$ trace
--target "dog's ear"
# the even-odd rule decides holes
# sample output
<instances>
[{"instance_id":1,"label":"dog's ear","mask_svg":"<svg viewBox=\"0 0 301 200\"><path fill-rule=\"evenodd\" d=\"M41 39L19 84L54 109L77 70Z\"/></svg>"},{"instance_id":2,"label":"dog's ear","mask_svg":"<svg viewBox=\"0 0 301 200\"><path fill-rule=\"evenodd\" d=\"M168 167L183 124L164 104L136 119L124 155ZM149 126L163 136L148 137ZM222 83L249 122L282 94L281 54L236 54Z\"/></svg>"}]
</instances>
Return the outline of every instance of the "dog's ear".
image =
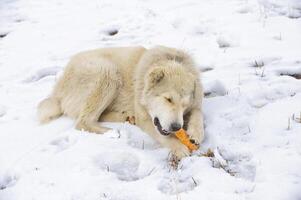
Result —
<instances>
[{"instance_id":1,"label":"dog's ear","mask_svg":"<svg viewBox=\"0 0 301 200\"><path fill-rule=\"evenodd\" d=\"M154 68L156 69L151 70L149 74L148 75L148 82L149 88L151 88L158 84L159 83L164 79L165 75L163 69L159 68Z\"/></svg>"}]
</instances>

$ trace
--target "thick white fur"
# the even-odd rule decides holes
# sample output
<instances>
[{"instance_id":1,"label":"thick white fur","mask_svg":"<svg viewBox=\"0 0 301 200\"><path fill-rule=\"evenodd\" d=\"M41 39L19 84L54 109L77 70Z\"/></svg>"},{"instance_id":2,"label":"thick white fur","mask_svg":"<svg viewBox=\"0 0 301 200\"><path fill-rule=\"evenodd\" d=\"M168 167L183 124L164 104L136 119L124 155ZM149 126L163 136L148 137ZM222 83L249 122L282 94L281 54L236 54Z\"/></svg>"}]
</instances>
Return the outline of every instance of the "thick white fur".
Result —
<instances>
[{"instance_id":1,"label":"thick white fur","mask_svg":"<svg viewBox=\"0 0 301 200\"><path fill-rule=\"evenodd\" d=\"M174 49L161 46L150 49L146 49L142 47L132 47L110 48L99 49L80 53L74 56L68 64L62 76L58 81L51 95L40 103L38 107L39 120L43 123L47 122L64 114L76 120L76 128L80 130L85 130L90 132L101 133L105 132L107 128L100 126L97 121L123 122L129 117L134 116L136 124L163 145L162 146L170 148L174 154L180 158L189 154L188 149L183 145L173 136L164 136L159 133L153 121L155 117L159 118L161 125L164 130L169 130L171 123L176 122L184 127L184 118L188 120L186 126L188 126L187 132L194 140L200 143L203 139L203 124L201 108L202 96L202 90L199 79L199 73L195 68L194 63L188 55L181 51Z\"/></svg>"}]
</instances>

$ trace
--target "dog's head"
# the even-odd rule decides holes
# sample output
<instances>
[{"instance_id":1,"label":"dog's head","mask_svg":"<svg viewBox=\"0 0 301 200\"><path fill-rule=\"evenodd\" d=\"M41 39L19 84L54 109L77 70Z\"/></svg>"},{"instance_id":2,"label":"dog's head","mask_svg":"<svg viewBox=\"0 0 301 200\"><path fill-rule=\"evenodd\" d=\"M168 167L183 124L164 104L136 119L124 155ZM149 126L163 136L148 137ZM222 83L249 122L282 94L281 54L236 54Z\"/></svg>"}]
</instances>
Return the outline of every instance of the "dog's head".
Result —
<instances>
[{"instance_id":1,"label":"dog's head","mask_svg":"<svg viewBox=\"0 0 301 200\"><path fill-rule=\"evenodd\" d=\"M161 67L160 66L151 68L145 75L145 85L142 96L142 103L151 117L154 125L160 134L164 135L169 135L175 132L183 127L184 123L184 116L196 103L196 99L197 87L199 83L197 76L189 71L179 64L173 63L172 65Z\"/></svg>"}]
</instances>

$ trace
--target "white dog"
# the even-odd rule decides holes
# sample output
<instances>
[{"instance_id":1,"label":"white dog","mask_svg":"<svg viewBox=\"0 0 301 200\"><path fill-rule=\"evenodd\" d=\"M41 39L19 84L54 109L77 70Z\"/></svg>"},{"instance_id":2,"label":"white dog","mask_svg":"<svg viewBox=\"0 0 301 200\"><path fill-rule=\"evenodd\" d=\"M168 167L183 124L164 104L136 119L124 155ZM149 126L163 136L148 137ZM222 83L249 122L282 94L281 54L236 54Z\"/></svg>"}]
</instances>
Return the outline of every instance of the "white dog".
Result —
<instances>
[{"instance_id":1,"label":"white dog","mask_svg":"<svg viewBox=\"0 0 301 200\"><path fill-rule=\"evenodd\" d=\"M188 55L181 51L174 49L160 46L151 49L147 49L140 47L104 48L80 53L74 56L68 64L62 76L58 81L51 95L40 103L38 109L39 120L44 123L56 118L64 114L76 120L76 129L99 133L107 132L107 128L100 126L98 121L121 122L134 118L136 124L147 133L157 140L162 146L170 148L173 153L179 158L189 155L189 150L175 138L173 133L181 128L187 129L187 133L195 142L199 143L204 139L201 106L203 93L199 78L200 72L196 69L192 60Z\"/></svg>"}]
</instances>

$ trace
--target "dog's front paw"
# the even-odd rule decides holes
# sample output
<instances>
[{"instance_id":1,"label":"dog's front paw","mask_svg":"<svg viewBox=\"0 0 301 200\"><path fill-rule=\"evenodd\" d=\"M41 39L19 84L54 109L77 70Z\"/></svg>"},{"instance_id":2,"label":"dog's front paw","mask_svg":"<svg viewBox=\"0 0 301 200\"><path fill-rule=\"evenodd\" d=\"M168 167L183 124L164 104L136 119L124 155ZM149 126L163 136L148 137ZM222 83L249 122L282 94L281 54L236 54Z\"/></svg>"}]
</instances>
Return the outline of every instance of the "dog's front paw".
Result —
<instances>
[{"instance_id":1,"label":"dog's front paw","mask_svg":"<svg viewBox=\"0 0 301 200\"><path fill-rule=\"evenodd\" d=\"M188 156L190 155L190 151L189 150L185 145L181 144L179 144L175 145L171 150L171 153L178 159L180 160L181 159L184 157Z\"/></svg>"},{"instance_id":2,"label":"dog's front paw","mask_svg":"<svg viewBox=\"0 0 301 200\"><path fill-rule=\"evenodd\" d=\"M200 140L199 139L191 138L190 137L190 142L198 147L200 146Z\"/></svg>"},{"instance_id":3,"label":"dog's front paw","mask_svg":"<svg viewBox=\"0 0 301 200\"><path fill-rule=\"evenodd\" d=\"M198 131L194 130L190 129L192 130L188 130L187 132L189 136L190 140L190 142L194 144L199 147L201 143L203 140L203 134L204 136L203 132Z\"/></svg>"}]
</instances>

